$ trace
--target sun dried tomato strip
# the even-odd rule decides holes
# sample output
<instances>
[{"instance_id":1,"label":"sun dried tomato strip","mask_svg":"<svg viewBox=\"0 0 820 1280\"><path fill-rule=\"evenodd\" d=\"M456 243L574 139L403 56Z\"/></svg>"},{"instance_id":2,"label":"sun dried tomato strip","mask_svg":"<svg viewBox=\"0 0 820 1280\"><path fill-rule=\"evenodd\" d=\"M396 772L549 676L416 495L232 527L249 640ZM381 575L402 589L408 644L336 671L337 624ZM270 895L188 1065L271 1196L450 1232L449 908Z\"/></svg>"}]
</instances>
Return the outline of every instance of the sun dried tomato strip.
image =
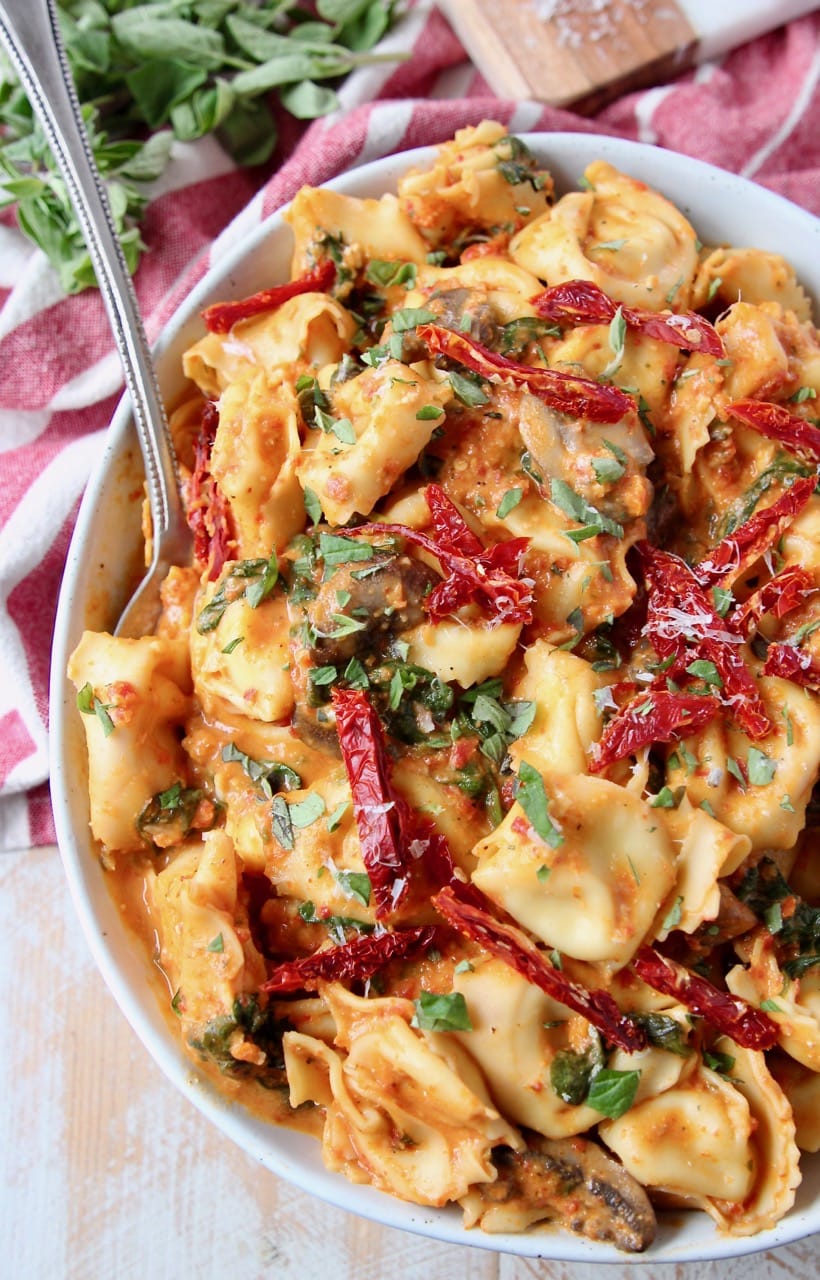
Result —
<instances>
[{"instance_id":1,"label":"sun dried tomato strip","mask_svg":"<svg viewBox=\"0 0 820 1280\"><path fill-rule=\"evenodd\" d=\"M653 743L666 743L696 731L717 715L720 709L718 698L658 689L632 701L608 723L590 758L589 767L591 772L595 773Z\"/></svg>"},{"instance_id":2,"label":"sun dried tomato strip","mask_svg":"<svg viewBox=\"0 0 820 1280\"><path fill-rule=\"evenodd\" d=\"M715 692L721 703L730 709L739 726L753 739L759 739L771 732L772 727L754 679L739 651L739 636L732 633L717 612L708 594L696 579L694 571L681 558L643 542L640 550L650 591L645 632L663 661L673 657L675 665L666 675L677 674L694 659L704 659L714 664L722 684Z\"/></svg>"},{"instance_id":3,"label":"sun dried tomato strip","mask_svg":"<svg viewBox=\"0 0 820 1280\"><path fill-rule=\"evenodd\" d=\"M778 1025L763 1011L755 1008L742 998L720 990L707 980L668 959L651 947L642 947L632 962L632 966L637 975L652 988L677 999L693 1012L727 1035L742 1047L753 1049L770 1049L778 1040Z\"/></svg>"},{"instance_id":4,"label":"sun dried tomato strip","mask_svg":"<svg viewBox=\"0 0 820 1280\"><path fill-rule=\"evenodd\" d=\"M307 292L323 292L330 288L336 277L336 267L332 260L328 258L322 260L313 270L287 283L259 292L237 301L214 303L201 313L208 332L222 334L229 332L233 325L240 321L262 313L275 310L291 298Z\"/></svg>"},{"instance_id":5,"label":"sun dried tomato strip","mask_svg":"<svg viewBox=\"0 0 820 1280\"><path fill-rule=\"evenodd\" d=\"M654 339L668 343L682 350L705 353L720 358L726 356L722 340L710 322L695 312L659 313L646 309L622 305L621 310L624 320L628 326ZM531 300L532 306L539 316L563 325L594 324L610 323L617 313L618 305L601 289L591 281L571 280L548 288Z\"/></svg>"},{"instance_id":6,"label":"sun dried tomato strip","mask_svg":"<svg viewBox=\"0 0 820 1280\"><path fill-rule=\"evenodd\" d=\"M640 1050L646 1046L646 1034L628 1016L624 1015L611 995L603 990L589 990L568 978L563 972L548 962L535 945L517 928L501 923L477 903L478 892L474 886L460 886L458 881L440 890L431 901L448 923L544 991L551 997L584 1017L604 1035L607 1040L628 1052Z\"/></svg>"},{"instance_id":7,"label":"sun dried tomato strip","mask_svg":"<svg viewBox=\"0 0 820 1280\"><path fill-rule=\"evenodd\" d=\"M692 568L695 578L704 587L729 585L776 543L793 520L809 502L817 482L816 477L805 477L797 480L768 507L756 512L733 533L725 538L702 560Z\"/></svg>"},{"instance_id":8,"label":"sun dried tomato strip","mask_svg":"<svg viewBox=\"0 0 820 1280\"><path fill-rule=\"evenodd\" d=\"M783 678L810 689L820 692L820 664L809 651L787 643L773 643L768 648L764 665L764 674Z\"/></svg>"},{"instance_id":9,"label":"sun dried tomato strip","mask_svg":"<svg viewBox=\"0 0 820 1280\"><path fill-rule=\"evenodd\" d=\"M310 955L278 965L259 989L265 993L287 994L300 990L315 990L320 983L327 981L365 981L383 969L393 960L415 955L431 946L436 936L436 926L423 926L375 935L360 935L345 943L318 951Z\"/></svg>"},{"instance_id":10,"label":"sun dried tomato strip","mask_svg":"<svg viewBox=\"0 0 820 1280\"><path fill-rule=\"evenodd\" d=\"M401 537L436 557L447 576L424 598L424 607L434 621L450 616L467 603L477 603L491 615L491 623L529 623L532 618L533 583L520 577L523 555L529 544L527 538L514 538L485 548L469 528L458 510L439 486L430 484L425 491L433 522L436 536L431 536L404 525L373 522L350 530L351 534L386 534Z\"/></svg>"},{"instance_id":11,"label":"sun dried tomato strip","mask_svg":"<svg viewBox=\"0 0 820 1280\"><path fill-rule=\"evenodd\" d=\"M201 427L194 444L194 466L186 488L186 518L194 536L194 557L198 564L208 567L208 579L212 581L216 579L229 555L229 535L228 504L211 473L210 461L219 421L217 406L211 401L207 401L203 409Z\"/></svg>"},{"instance_id":12,"label":"sun dried tomato strip","mask_svg":"<svg viewBox=\"0 0 820 1280\"><path fill-rule=\"evenodd\" d=\"M783 405L751 399L742 399L728 404L726 412L767 437L779 440L790 448L807 456L815 463L820 463L820 429L799 416L792 413Z\"/></svg>"},{"instance_id":13,"label":"sun dried tomato strip","mask_svg":"<svg viewBox=\"0 0 820 1280\"><path fill-rule=\"evenodd\" d=\"M405 802L393 791L390 780L390 768L380 718L363 690L332 688L332 698L341 752L351 790L354 811L364 864L370 878L377 918L381 918L393 911L403 899L409 887L409 865L402 825L402 809Z\"/></svg>"},{"instance_id":14,"label":"sun dried tomato strip","mask_svg":"<svg viewBox=\"0 0 820 1280\"><path fill-rule=\"evenodd\" d=\"M458 362L488 380L505 379L525 388L556 410L577 417L584 417L597 422L614 423L635 410L635 403L631 396L616 387L550 368L527 366L494 352L461 333L431 323L417 325L416 334L432 354L439 354Z\"/></svg>"},{"instance_id":15,"label":"sun dried tomato strip","mask_svg":"<svg viewBox=\"0 0 820 1280\"><path fill-rule=\"evenodd\" d=\"M729 615L727 620L732 629L746 635L751 634L761 617L767 613L778 619L782 618L806 601L817 589L812 575L800 566L790 566L775 576L753 593Z\"/></svg>"}]
</instances>

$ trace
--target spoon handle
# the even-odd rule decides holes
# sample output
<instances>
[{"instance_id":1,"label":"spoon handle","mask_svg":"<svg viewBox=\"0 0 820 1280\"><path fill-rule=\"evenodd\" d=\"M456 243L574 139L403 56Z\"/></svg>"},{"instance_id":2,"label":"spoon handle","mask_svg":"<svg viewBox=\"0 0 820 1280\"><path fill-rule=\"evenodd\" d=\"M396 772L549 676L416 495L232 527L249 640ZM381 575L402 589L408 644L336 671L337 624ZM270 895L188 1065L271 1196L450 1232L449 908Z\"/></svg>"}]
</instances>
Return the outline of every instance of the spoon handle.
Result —
<instances>
[{"instance_id":1,"label":"spoon handle","mask_svg":"<svg viewBox=\"0 0 820 1280\"><path fill-rule=\"evenodd\" d=\"M154 559L148 578L156 580L171 563L187 557L190 541L180 497L176 460L165 411L135 293L114 226L106 190L95 163L60 35L55 0L4 0L0 6L0 40L5 46L15 71L49 143L84 234L124 370L145 467L153 529ZM117 631L125 631L125 614Z\"/></svg>"}]
</instances>

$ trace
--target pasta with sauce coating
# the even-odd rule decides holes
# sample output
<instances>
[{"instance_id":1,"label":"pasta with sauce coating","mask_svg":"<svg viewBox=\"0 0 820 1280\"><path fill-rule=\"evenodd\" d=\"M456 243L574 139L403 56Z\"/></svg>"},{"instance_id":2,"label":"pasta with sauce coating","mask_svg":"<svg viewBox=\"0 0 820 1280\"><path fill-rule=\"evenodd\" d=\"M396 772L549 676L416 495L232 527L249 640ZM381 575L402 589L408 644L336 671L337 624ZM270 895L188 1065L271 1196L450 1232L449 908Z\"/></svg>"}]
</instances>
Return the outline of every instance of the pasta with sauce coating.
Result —
<instances>
[{"instance_id":1,"label":"pasta with sauce coating","mask_svg":"<svg viewBox=\"0 0 820 1280\"><path fill-rule=\"evenodd\" d=\"M290 284L248 304L215 303L182 363L189 385L173 418L195 559L168 574L157 633L134 641L87 632L70 662L88 743L91 826L112 882L165 975L183 1044L209 1080L269 1120L310 1130L329 1169L421 1206L457 1205L476 1229L525 1231L551 1221L630 1251L652 1246L655 1205L704 1211L726 1235L766 1231L792 1208L801 1152L818 1149L820 868L816 861L820 759L820 435L811 403L820 389L820 344L807 297L788 262L752 248L700 245L696 229L666 197L602 161L587 167L585 190L556 194L549 169L495 121L464 130L378 200L305 187L285 215L295 237Z\"/></svg>"}]
</instances>

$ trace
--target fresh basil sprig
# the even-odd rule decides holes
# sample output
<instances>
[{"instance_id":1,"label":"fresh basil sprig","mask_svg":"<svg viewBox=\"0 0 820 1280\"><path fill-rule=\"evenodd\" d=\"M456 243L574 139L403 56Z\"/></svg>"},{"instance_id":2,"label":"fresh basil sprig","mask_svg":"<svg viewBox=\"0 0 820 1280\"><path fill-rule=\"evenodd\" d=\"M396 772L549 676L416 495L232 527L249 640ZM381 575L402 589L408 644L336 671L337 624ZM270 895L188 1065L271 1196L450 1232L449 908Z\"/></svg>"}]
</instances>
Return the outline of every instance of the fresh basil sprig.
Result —
<instances>
[{"instance_id":1,"label":"fresh basil sprig","mask_svg":"<svg viewBox=\"0 0 820 1280\"><path fill-rule=\"evenodd\" d=\"M289 0L194 0L57 0L62 37L96 160L107 189L112 213L130 271L135 270L144 247L139 228L147 197L145 185L159 177L170 158L173 138L190 141L212 133L240 165L259 165L270 159L278 139L271 98L275 93L284 109L297 119L313 119L338 108L336 89L317 82L340 80L357 66L404 56L370 51L396 20L397 0L316 0L315 13ZM7 61L0 57L0 206L16 203L19 228L50 257L66 293L76 293L96 283L81 231L43 134Z\"/></svg>"}]
</instances>

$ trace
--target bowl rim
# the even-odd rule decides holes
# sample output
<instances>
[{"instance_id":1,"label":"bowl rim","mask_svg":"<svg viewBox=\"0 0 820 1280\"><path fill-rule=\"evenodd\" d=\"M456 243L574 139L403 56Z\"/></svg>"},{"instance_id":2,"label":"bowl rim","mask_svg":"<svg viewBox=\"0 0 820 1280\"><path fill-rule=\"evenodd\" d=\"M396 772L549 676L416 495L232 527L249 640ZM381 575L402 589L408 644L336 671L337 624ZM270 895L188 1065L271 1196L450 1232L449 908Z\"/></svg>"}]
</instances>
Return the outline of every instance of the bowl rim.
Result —
<instances>
[{"instance_id":1,"label":"bowl rim","mask_svg":"<svg viewBox=\"0 0 820 1280\"><path fill-rule=\"evenodd\" d=\"M95 569L88 562L101 512L111 500L112 475L118 468L134 474L137 446L126 392L113 415L103 452L84 493L67 556L54 627L50 682L50 763L52 800L58 843L73 904L98 969L128 1022L169 1081L229 1138L276 1175L327 1202L388 1227L411 1231L440 1241L554 1261L650 1264L723 1260L793 1242L820 1230L820 1156L801 1156L805 1184L794 1208L773 1228L752 1237L722 1237L706 1214L688 1215L683 1227L670 1228L661 1214L658 1241L643 1255L630 1255L556 1229L498 1236L463 1229L458 1208L438 1210L409 1204L329 1172L322 1166L316 1140L262 1121L226 1099L197 1069L174 1038L155 998L147 958L135 956L136 942L117 915L88 830L82 765L77 769L77 718L74 693L66 677L66 663L85 621L98 569L110 576L113 570L101 555ZM701 233L706 223L766 226L747 243L781 253L794 264L798 277L820 303L820 220L769 189L697 159L644 143L595 133L524 132L518 135L555 174L558 190L571 186L592 159L603 159L666 194ZM153 347L162 387L179 375L169 364L202 330L199 313L206 304L249 293L246 279L258 269L258 253L277 247L286 266L291 234L279 209L216 258L167 323ZM427 164L438 148L433 145L404 150L360 165L321 185L345 194L371 196L395 189L396 180L408 167ZM813 1162L814 1201L806 1199L805 1161ZM108 597L109 621L118 615L110 580ZM715 213L711 200L725 201L732 214ZM730 244L744 243L732 230ZM86 612L78 619L77 604L83 602Z\"/></svg>"}]
</instances>

